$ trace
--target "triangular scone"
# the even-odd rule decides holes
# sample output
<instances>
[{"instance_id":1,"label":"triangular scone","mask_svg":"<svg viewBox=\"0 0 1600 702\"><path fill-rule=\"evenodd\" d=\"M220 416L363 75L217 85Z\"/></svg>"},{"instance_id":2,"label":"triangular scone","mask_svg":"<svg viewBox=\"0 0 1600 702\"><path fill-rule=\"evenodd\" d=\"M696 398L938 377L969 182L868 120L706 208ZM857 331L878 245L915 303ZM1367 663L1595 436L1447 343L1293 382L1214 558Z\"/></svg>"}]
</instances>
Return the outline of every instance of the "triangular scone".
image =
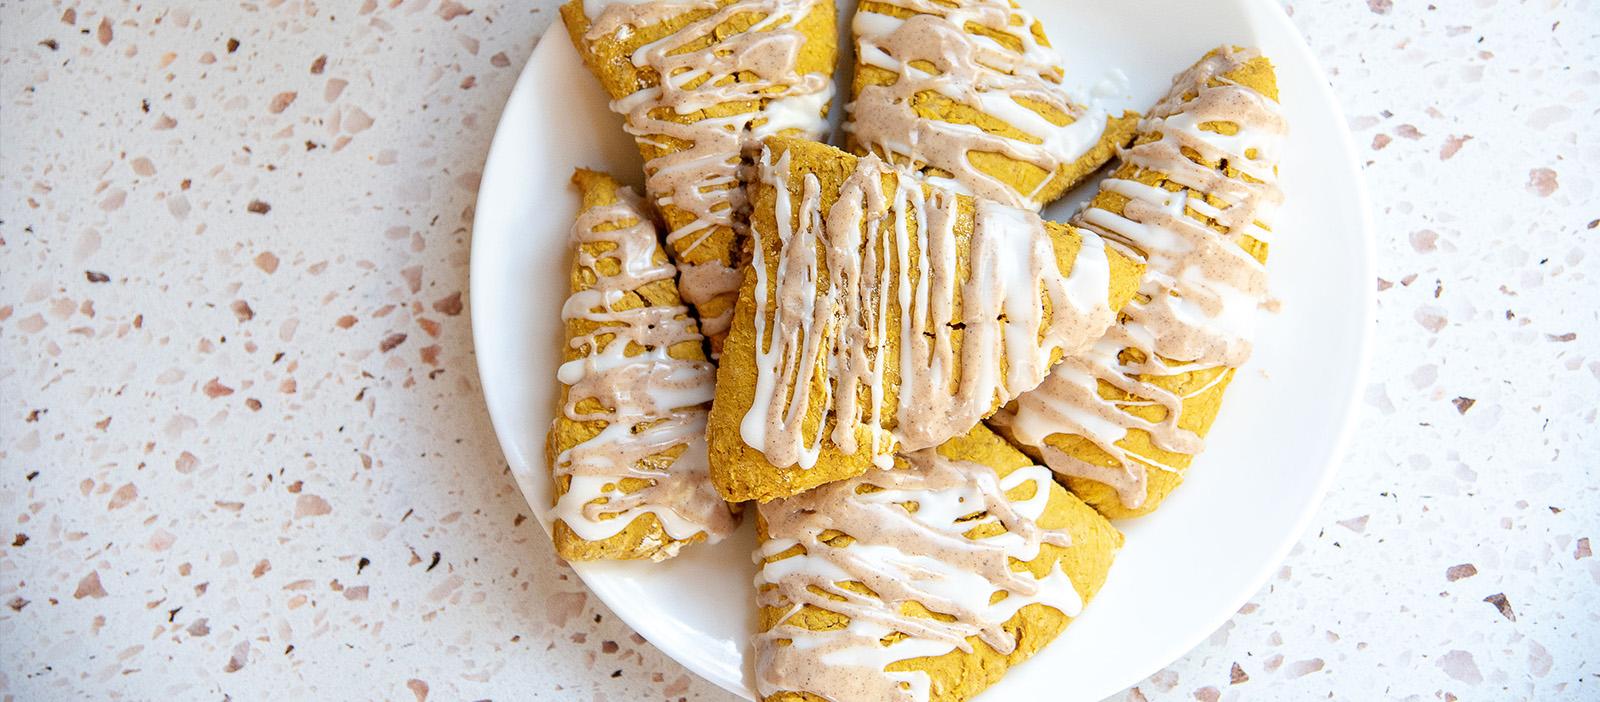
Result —
<instances>
[{"instance_id":1,"label":"triangular scone","mask_svg":"<svg viewBox=\"0 0 1600 702\"><path fill-rule=\"evenodd\" d=\"M1091 351L1060 363L1042 385L996 417L993 423L1064 477L1069 488L1110 519L1137 516L1153 511L1178 484L1216 416L1226 386L1249 355L1257 308L1267 303L1266 259L1272 215L1281 201L1276 170L1287 127L1278 107L1276 78L1271 63L1254 50L1228 47L1214 50L1175 80L1172 89L1141 124L1136 142L1090 204L1073 220L1147 256L1149 268L1137 298L1123 309L1121 321Z\"/></svg>"},{"instance_id":2,"label":"triangular scone","mask_svg":"<svg viewBox=\"0 0 1600 702\"><path fill-rule=\"evenodd\" d=\"M856 47L855 74L844 130L851 150L859 154L874 153L896 164L918 167L935 183L1014 206L1038 210L1095 171L1131 140L1138 115L1130 112L1117 116L1075 100L1062 85L1064 70L1037 20L1008 0L862 0L851 25Z\"/></svg>"},{"instance_id":3,"label":"triangular scone","mask_svg":"<svg viewBox=\"0 0 1600 702\"><path fill-rule=\"evenodd\" d=\"M1100 589L1123 537L1111 524L1053 481L1052 476L982 426L943 445L897 458L906 470L879 470L759 507L760 567L756 580L761 629L754 639L756 690L764 702L857 702L958 702L972 698L1056 637Z\"/></svg>"},{"instance_id":4,"label":"triangular scone","mask_svg":"<svg viewBox=\"0 0 1600 702\"><path fill-rule=\"evenodd\" d=\"M829 128L824 118L834 91L831 77L836 61L836 13L833 0L571 0L560 8L564 23L583 60L613 100L612 109L622 115L646 163L646 188L667 223L669 253L679 267L682 297L694 307L716 354L728 327L741 278L742 237L735 229L746 205L738 177L739 167L764 136L781 134L820 139Z\"/></svg>"},{"instance_id":5,"label":"triangular scone","mask_svg":"<svg viewBox=\"0 0 1600 702\"><path fill-rule=\"evenodd\" d=\"M572 230L574 253L570 297L561 309L567 343L559 373L560 401L545 447L555 489L553 539L558 553L568 560L627 559L661 560L674 556L685 543L720 539L732 530L737 521L708 482L704 433L708 400L712 399L715 368L706 361L698 325L680 301L674 280L675 269L661 249L656 228L639 197L605 174L579 169L572 178L582 194L582 207Z\"/></svg>"},{"instance_id":6,"label":"triangular scone","mask_svg":"<svg viewBox=\"0 0 1600 702\"><path fill-rule=\"evenodd\" d=\"M1099 339L1137 286L1140 266L1090 233L1042 220L1031 212L955 194L894 170L875 157L860 158L816 142L777 138L767 140L751 191L754 256L720 365L709 433L713 482L728 501L770 500L890 464L893 452L933 447L963 433L1014 397L1041 382L1051 364Z\"/></svg>"}]
</instances>

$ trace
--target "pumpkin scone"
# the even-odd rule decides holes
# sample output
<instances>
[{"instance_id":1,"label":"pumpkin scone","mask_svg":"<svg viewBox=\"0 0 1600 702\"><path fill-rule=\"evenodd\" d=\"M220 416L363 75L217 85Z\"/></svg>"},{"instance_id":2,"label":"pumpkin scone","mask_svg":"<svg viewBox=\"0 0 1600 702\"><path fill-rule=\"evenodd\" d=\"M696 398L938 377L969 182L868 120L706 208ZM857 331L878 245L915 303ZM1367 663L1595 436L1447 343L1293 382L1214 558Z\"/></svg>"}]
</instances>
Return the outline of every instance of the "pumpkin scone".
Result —
<instances>
[{"instance_id":1,"label":"pumpkin scone","mask_svg":"<svg viewBox=\"0 0 1600 702\"><path fill-rule=\"evenodd\" d=\"M1272 215L1281 201L1276 168L1286 133L1272 63L1253 49L1220 47L1175 79L1172 88L1140 125L1136 143L1123 154L1120 165L1074 222L1145 256L1149 267L1137 297L1122 310L1120 322L1090 351L1057 365L1044 383L995 417L993 423L1063 477L1070 489L1109 518L1133 517L1152 512L1179 484L1217 414L1225 389L1249 354L1257 309L1267 303L1266 261Z\"/></svg>"},{"instance_id":2,"label":"pumpkin scone","mask_svg":"<svg viewBox=\"0 0 1600 702\"><path fill-rule=\"evenodd\" d=\"M567 342L559 372L560 404L548 436L546 450L555 489L552 535L557 552L566 560L629 559L662 560L674 556L687 543L720 539L736 527L735 517L709 484L704 429L716 371L706 358L697 324L679 298L674 279L676 271L659 245L657 230L640 198L606 174L579 169L572 178L582 194L582 207L572 230L571 295L561 309Z\"/></svg>"},{"instance_id":3,"label":"pumpkin scone","mask_svg":"<svg viewBox=\"0 0 1600 702\"><path fill-rule=\"evenodd\" d=\"M583 60L612 99L611 108L622 116L646 163L646 189L666 222L668 251L680 269L679 286L684 299L695 308L715 355L719 351L735 304L746 248L740 231L746 204L738 173L764 136L781 134L820 139L828 129L825 117L832 93L837 44L834 0L570 0L559 9L569 34Z\"/></svg>"},{"instance_id":4,"label":"pumpkin scone","mask_svg":"<svg viewBox=\"0 0 1600 702\"><path fill-rule=\"evenodd\" d=\"M756 589L761 632L754 638L756 689L763 702L958 702L971 699L1059 635L1101 587L1124 537L1105 519L1057 484L1049 470L1037 465L981 425L943 445L896 457L905 470L876 470L799 495L759 505Z\"/></svg>"},{"instance_id":5,"label":"pumpkin scone","mask_svg":"<svg viewBox=\"0 0 1600 702\"><path fill-rule=\"evenodd\" d=\"M1141 265L1107 247L1095 233L1045 221L1033 212L956 194L894 169L875 156L860 158L816 142L772 137L761 154L751 193L755 258L744 279L735 320L724 349L708 432L713 482L728 501L769 500L891 465L893 453L933 447L965 432L1019 394L1036 386L1056 360L1084 349L1102 335L1137 287Z\"/></svg>"},{"instance_id":6,"label":"pumpkin scone","mask_svg":"<svg viewBox=\"0 0 1600 702\"><path fill-rule=\"evenodd\" d=\"M1009 0L862 0L852 22L855 51L854 81L844 129L850 149L859 154L874 153L897 165L918 168L933 182L965 193L1037 211L1099 168L1132 139L1137 113L1115 115L1074 98L1062 85L1065 73L1060 56L1051 47L1038 20Z\"/></svg>"}]
</instances>

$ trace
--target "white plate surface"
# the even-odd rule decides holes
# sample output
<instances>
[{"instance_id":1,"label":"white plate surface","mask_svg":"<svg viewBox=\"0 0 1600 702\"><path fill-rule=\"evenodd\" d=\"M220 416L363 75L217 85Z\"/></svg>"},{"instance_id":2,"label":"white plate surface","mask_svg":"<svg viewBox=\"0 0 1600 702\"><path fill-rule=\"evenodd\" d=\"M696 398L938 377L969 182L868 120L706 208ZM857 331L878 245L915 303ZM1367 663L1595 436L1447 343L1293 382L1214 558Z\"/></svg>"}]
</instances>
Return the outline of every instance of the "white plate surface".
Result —
<instances>
[{"instance_id":1,"label":"white plate surface","mask_svg":"<svg viewBox=\"0 0 1600 702\"><path fill-rule=\"evenodd\" d=\"M1264 316L1254 356L1235 381L1205 451L1195 462L1183 486L1151 517L1118 524L1128 537L1101 594L1063 636L979 698L991 702L1010 699L1097 700L1136 683L1200 643L1259 589L1303 532L1335 471L1363 382L1373 305L1370 215L1344 119L1314 59L1283 11L1273 2L1161 0L1111 4L1092 0L1023 0L1039 16L1069 67L1069 80L1085 91L1097 85L1108 107L1144 109L1165 91L1172 77L1209 49L1224 42L1259 46L1275 63L1292 134L1280 169L1286 199L1269 268L1273 292L1283 303L1280 314ZM567 293L568 230L577 206L569 175L578 166L607 170L636 185L641 184L640 158L557 22L539 43L506 106L482 179L472 246L471 295L474 336L485 397L503 450L523 492L548 531L551 497L543 451L557 393L554 377L562 336L558 311ZM751 524L713 547L696 546L668 563L579 563L574 570L614 612L660 649L703 677L737 694L749 697L748 639L755 627ZM1086 194L1081 190L1046 213L1064 219Z\"/></svg>"}]
</instances>

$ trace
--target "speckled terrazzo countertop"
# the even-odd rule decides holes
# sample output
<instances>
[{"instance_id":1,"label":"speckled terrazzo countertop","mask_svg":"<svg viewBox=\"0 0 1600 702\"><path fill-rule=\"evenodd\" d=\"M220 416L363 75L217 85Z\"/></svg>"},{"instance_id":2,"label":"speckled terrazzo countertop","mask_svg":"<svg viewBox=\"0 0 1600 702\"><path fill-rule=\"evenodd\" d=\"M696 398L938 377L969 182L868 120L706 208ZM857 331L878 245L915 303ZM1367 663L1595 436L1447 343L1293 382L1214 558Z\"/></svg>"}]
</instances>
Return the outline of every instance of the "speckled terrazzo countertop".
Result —
<instances>
[{"instance_id":1,"label":"speckled terrazzo countertop","mask_svg":"<svg viewBox=\"0 0 1600 702\"><path fill-rule=\"evenodd\" d=\"M0 1L0 604L0 692L5 698L727 700L621 625L556 559L507 474L479 395L464 298L474 194L497 115L538 34L554 19L554 0L263 0L253 3ZM1596 2L1355 2L1292 2L1290 10L1328 70L1364 152L1378 223L1378 343L1358 436L1334 490L1277 577L1197 650L1115 699L1600 699L1600 423L1600 19Z\"/></svg>"}]
</instances>

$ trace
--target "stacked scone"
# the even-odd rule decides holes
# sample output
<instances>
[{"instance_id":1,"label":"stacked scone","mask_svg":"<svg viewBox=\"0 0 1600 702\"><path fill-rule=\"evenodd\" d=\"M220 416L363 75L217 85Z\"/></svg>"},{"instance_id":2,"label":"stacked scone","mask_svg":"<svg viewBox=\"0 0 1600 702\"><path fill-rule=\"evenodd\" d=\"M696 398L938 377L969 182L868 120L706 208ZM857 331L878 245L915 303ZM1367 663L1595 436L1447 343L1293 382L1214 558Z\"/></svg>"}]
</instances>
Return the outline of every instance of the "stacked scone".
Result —
<instances>
[{"instance_id":1,"label":"stacked scone","mask_svg":"<svg viewBox=\"0 0 1600 702\"><path fill-rule=\"evenodd\" d=\"M645 198L592 171L574 175L584 204L573 230L572 297L562 309L567 341L559 413L549 438L557 551L568 560L670 558L687 544L718 540L736 528L739 503L755 502L761 632L754 636L757 693L765 700L968 700L1058 635L1100 588L1123 538L1109 520L1149 513L1175 488L1216 414L1224 388L1250 352L1251 320L1266 296L1264 271L1283 130L1271 63L1248 48L1219 47L1182 74L1146 116L1111 114L1063 89L1066 73L1037 20L1006 0L864 0L851 22L857 64L840 149L821 143L833 87L836 9L830 0L572 0L561 10L572 39L645 156ZM1067 224L1047 221L1036 212L1116 157L1095 198Z\"/></svg>"}]
</instances>

